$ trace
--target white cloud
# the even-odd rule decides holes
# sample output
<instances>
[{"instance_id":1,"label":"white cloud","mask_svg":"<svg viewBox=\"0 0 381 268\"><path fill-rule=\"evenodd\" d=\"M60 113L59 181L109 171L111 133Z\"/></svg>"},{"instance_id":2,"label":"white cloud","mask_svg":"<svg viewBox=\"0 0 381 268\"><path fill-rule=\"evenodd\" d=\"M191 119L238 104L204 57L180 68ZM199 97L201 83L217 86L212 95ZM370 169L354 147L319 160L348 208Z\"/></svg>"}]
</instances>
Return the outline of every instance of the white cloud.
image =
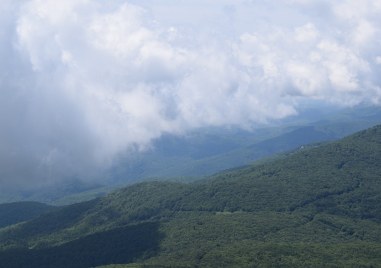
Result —
<instances>
[{"instance_id":1,"label":"white cloud","mask_svg":"<svg viewBox=\"0 0 381 268\"><path fill-rule=\"evenodd\" d=\"M295 29L295 37L296 41L303 42L310 42L315 41L319 34L315 26L311 23L308 23L304 25Z\"/></svg>"},{"instance_id":2,"label":"white cloud","mask_svg":"<svg viewBox=\"0 0 381 268\"><path fill-rule=\"evenodd\" d=\"M220 1L202 1L182 2L164 1L91 0L45 1L35 0L15 1L5 0L0 3L0 54L2 58L0 65L0 125L3 130L0 134L0 182L13 181L49 181L73 176L92 177L109 164L115 155L126 150L143 149L164 132L181 133L193 128L205 126L238 125L244 127L286 117L296 113L301 100L315 99L340 105L353 105L361 103L379 104L381 99L379 71L380 57L381 1Z\"/></svg>"},{"instance_id":3,"label":"white cloud","mask_svg":"<svg viewBox=\"0 0 381 268\"><path fill-rule=\"evenodd\" d=\"M369 22L365 20L361 20L358 24L354 31L353 36L353 38L352 36L354 42L360 45L366 45L367 43L372 41L373 37L376 33L376 28Z\"/></svg>"}]
</instances>

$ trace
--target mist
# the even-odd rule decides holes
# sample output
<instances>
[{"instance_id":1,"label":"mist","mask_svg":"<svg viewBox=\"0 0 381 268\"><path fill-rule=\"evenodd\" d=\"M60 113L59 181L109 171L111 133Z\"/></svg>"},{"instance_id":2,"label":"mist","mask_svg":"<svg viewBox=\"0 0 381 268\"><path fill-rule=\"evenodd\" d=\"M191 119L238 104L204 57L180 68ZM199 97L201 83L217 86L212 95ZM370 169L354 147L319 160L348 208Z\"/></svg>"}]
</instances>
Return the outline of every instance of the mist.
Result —
<instances>
[{"instance_id":1,"label":"mist","mask_svg":"<svg viewBox=\"0 0 381 268\"><path fill-rule=\"evenodd\" d=\"M22 1L1 0L0 8L0 187L15 187L50 184L73 178L88 180L102 180L102 172L111 165L118 154L146 150L152 141L165 133L180 135L197 128L212 126L232 126L248 129L297 114L301 107L310 102L322 103L338 107L353 107L357 105L380 105L381 101L381 1L314 1L296 0L274 1L227 0L219 1L173 1L77 0L55 1L26 0Z\"/></svg>"}]
</instances>

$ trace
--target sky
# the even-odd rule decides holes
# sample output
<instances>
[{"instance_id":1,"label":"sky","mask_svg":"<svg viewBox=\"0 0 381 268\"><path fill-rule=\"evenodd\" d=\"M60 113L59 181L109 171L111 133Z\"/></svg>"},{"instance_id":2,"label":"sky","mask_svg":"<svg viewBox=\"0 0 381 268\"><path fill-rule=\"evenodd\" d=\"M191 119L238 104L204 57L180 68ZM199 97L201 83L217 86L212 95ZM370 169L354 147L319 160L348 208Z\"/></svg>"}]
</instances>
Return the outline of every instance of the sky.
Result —
<instances>
[{"instance_id":1,"label":"sky","mask_svg":"<svg viewBox=\"0 0 381 268\"><path fill-rule=\"evenodd\" d=\"M126 152L134 153L149 148L151 142L165 133L182 134L194 129L211 126L233 126L248 129L297 114L306 103L317 103L339 107L354 107L358 105L381 105L381 0L178 0L0 0L0 187L45 184L76 177L86 179L101 177L102 170L110 166L117 155Z\"/></svg>"}]
</instances>

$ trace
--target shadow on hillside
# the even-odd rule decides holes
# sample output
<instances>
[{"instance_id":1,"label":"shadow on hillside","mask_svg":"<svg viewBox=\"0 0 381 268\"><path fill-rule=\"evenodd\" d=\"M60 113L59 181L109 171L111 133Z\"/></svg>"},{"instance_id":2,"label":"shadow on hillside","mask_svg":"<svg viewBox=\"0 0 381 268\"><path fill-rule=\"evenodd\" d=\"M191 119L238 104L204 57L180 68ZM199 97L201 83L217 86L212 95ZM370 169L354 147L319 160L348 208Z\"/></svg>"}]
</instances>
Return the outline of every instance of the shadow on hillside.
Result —
<instances>
[{"instance_id":1,"label":"shadow on hillside","mask_svg":"<svg viewBox=\"0 0 381 268\"><path fill-rule=\"evenodd\" d=\"M65 267L77 268L92 267L114 263L128 263L140 258L146 258L152 256L157 252L160 242L164 237L159 231L159 223L153 223L146 223L125 227L91 235L85 237L56 247L43 249L22 249L8 250L0 253L0 262L3 267L28 268L33 267L46 268L50 267L61 268Z\"/></svg>"}]
</instances>

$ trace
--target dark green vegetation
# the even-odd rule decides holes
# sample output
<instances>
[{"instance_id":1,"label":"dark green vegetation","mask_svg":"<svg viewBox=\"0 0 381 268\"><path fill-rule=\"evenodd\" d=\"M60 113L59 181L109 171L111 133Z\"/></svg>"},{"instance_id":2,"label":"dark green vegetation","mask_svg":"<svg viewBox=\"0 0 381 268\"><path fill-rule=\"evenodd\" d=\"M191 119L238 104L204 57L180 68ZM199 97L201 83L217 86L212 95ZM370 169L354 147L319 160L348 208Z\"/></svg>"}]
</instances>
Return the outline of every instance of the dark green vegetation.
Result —
<instances>
[{"instance_id":1,"label":"dark green vegetation","mask_svg":"<svg viewBox=\"0 0 381 268\"><path fill-rule=\"evenodd\" d=\"M260 163L244 168L224 172L204 180L188 184L169 182L147 182L133 185L92 201L65 207L25 223L7 227L0 230L0 263L8 267L89 267L128 262L128 266L109 266L112 267L303 267L380 267L381 261L381 125L358 133L337 142L296 150L274 160Z\"/></svg>"},{"instance_id":2,"label":"dark green vegetation","mask_svg":"<svg viewBox=\"0 0 381 268\"><path fill-rule=\"evenodd\" d=\"M48 205L36 202L14 202L16 203L0 204L0 228L10 225L29 220L36 218L42 214L46 213L57 208Z\"/></svg>"},{"instance_id":3,"label":"dark green vegetation","mask_svg":"<svg viewBox=\"0 0 381 268\"><path fill-rule=\"evenodd\" d=\"M14 249L6 251L0 257L0 263L6 267L37 267L41 268L46 267L62 268L67 267L73 268L90 267L94 267L99 264L112 262L119 263L126 263L131 262L138 257L148 257L157 252L159 243L161 237L158 231L158 223L143 223L138 225L133 225L122 228L116 228L112 230L94 234L60 245L53 247L29 250L23 249Z\"/></svg>"}]
</instances>

